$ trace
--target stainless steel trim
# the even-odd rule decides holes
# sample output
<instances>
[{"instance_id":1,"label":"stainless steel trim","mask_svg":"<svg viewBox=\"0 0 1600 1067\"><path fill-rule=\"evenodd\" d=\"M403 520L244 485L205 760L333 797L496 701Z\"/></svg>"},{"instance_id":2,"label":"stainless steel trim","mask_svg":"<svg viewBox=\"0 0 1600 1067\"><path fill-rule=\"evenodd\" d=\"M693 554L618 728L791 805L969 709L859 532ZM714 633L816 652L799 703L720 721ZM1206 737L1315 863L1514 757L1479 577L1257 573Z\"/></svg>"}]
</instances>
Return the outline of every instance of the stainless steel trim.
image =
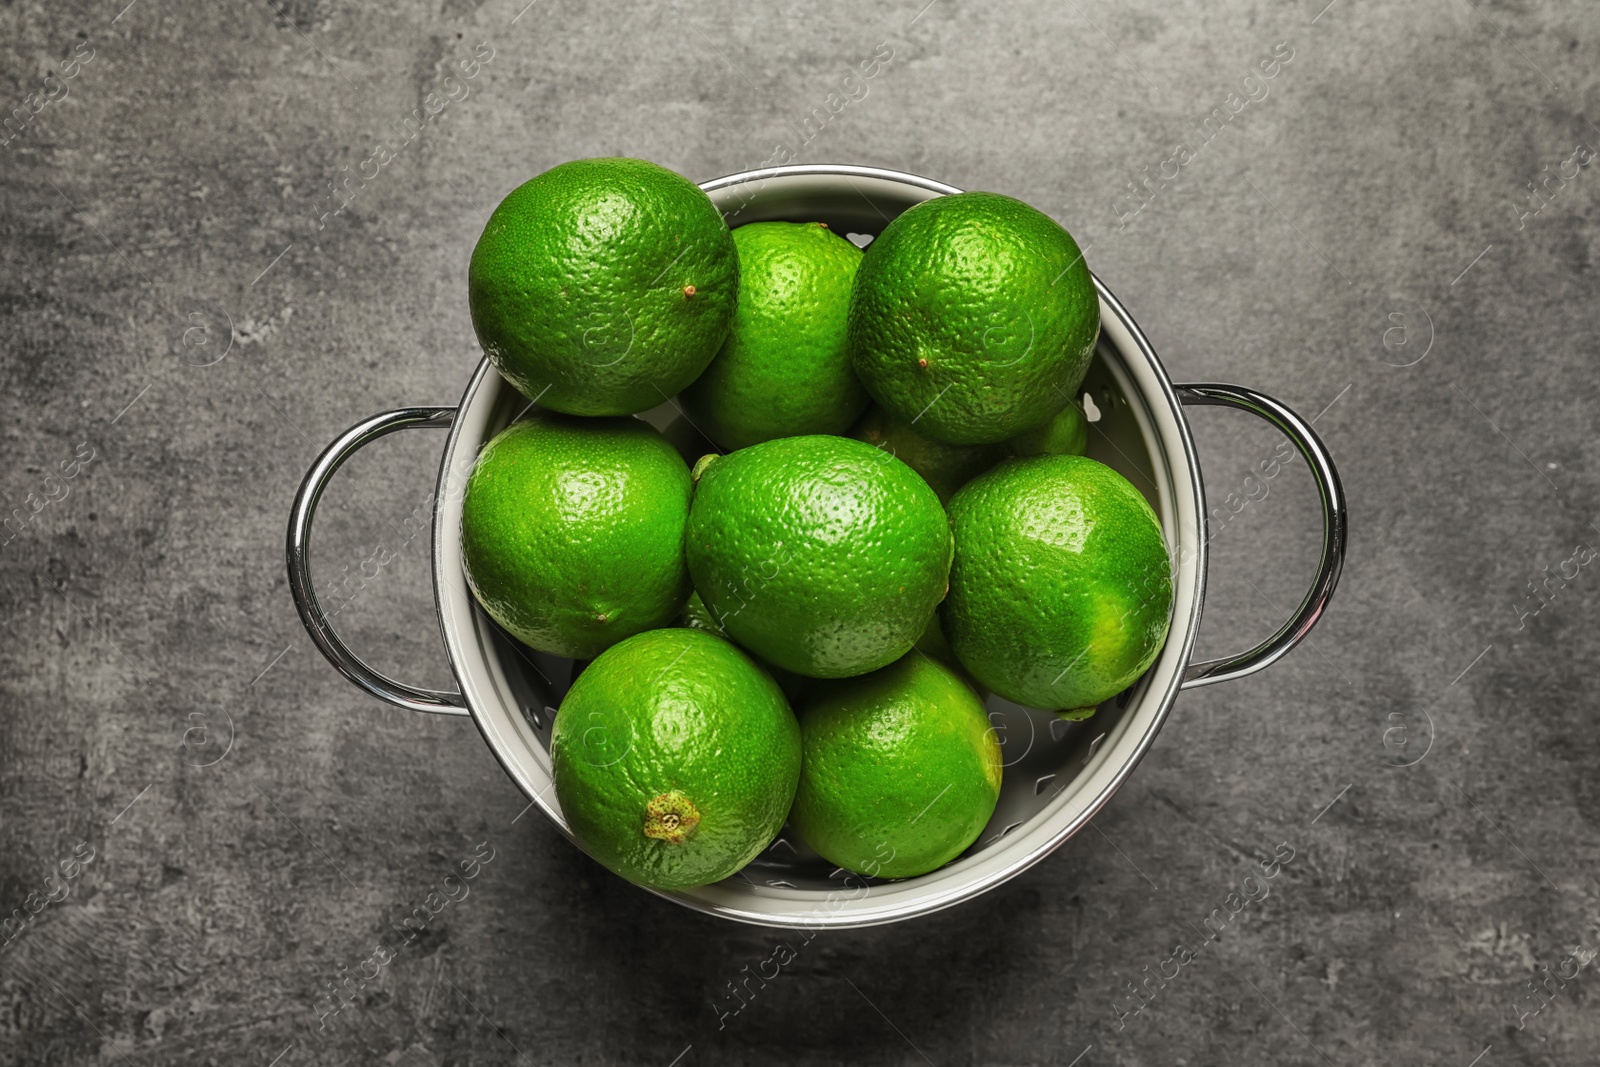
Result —
<instances>
[{"instance_id":1,"label":"stainless steel trim","mask_svg":"<svg viewBox=\"0 0 1600 1067\"><path fill-rule=\"evenodd\" d=\"M309 549L311 527L319 501L331 477L351 455L368 443L397 430L414 427L448 428L454 420L456 408L405 408L374 415L346 431L327 447L308 471L294 499L286 539L286 560L290 587L300 618L317 648L340 673L368 693L391 704L412 711L457 716L468 715L462 695L457 694L414 687L392 680L367 665L342 641L323 612L310 571Z\"/></svg>"},{"instance_id":2,"label":"stainless steel trim","mask_svg":"<svg viewBox=\"0 0 1600 1067\"><path fill-rule=\"evenodd\" d=\"M1186 669L1181 690L1249 676L1270 666L1304 640L1321 616L1337 586L1341 574L1347 539L1347 507L1342 485L1330 454L1308 422L1277 400L1245 387L1210 383L1177 385L1178 396L1185 405L1227 407L1247 411L1271 423L1292 441L1309 466L1319 494L1323 523L1323 541L1318 568L1308 591L1288 620L1269 638L1251 650L1221 660L1190 664Z\"/></svg>"}]
</instances>

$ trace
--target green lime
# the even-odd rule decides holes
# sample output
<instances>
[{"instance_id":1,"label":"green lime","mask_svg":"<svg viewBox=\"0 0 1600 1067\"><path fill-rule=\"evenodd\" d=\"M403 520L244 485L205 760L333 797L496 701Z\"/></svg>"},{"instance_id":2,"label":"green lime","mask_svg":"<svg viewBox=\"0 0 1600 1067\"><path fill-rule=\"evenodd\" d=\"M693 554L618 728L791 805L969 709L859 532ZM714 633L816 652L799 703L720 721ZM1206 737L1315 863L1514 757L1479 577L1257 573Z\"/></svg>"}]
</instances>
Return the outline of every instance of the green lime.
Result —
<instances>
[{"instance_id":1,"label":"green lime","mask_svg":"<svg viewBox=\"0 0 1600 1067\"><path fill-rule=\"evenodd\" d=\"M1052 420L1039 429L1016 437L1010 443L1016 456L1053 455L1082 455L1087 447L1089 431L1089 423L1082 409L1074 402L1070 402Z\"/></svg>"},{"instance_id":2,"label":"green lime","mask_svg":"<svg viewBox=\"0 0 1600 1067\"><path fill-rule=\"evenodd\" d=\"M863 677L826 684L801 715L803 759L791 822L802 838L832 864L866 875L899 878L927 873L949 862L974 842L994 812L1002 781L1002 751L979 697L950 668L914 652L887 667Z\"/></svg>"},{"instance_id":3,"label":"green lime","mask_svg":"<svg viewBox=\"0 0 1600 1067\"><path fill-rule=\"evenodd\" d=\"M915 643L914 648L923 654L939 661L947 666L961 669L959 663L944 634L940 619L940 613L936 611Z\"/></svg>"},{"instance_id":4,"label":"green lime","mask_svg":"<svg viewBox=\"0 0 1600 1067\"><path fill-rule=\"evenodd\" d=\"M557 798L573 835L598 862L639 885L664 889L693 887L730 877L758 855L780 831L794 796L801 756L799 729L780 688L745 654L725 639L697 629L675 628L640 633L602 653L574 682L556 715L550 747Z\"/></svg>"},{"instance_id":5,"label":"green lime","mask_svg":"<svg viewBox=\"0 0 1600 1067\"><path fill-rule=\"evenodd\" d=\"M685 178L656 164L634 159L591 159L562 163L514 189L493 212L473 252L468 275L471 314L480 344L496 369L530 399L549 409L582 415L626 415L661 404L704 371L726 336L738 297L738 255L726 223L704 192Z\"/></svg>"},{"instance_id":6,"label":"green lime","mask_svg":"<svg viewBox=\"0 0 1600 1067\"><path fill-rule=\"evenodd\" d=\"M997 443L1041 427L1056 414L1081 383L1091 359L1099 327L1099 305L1092 278L1075 241L1058 223L1022 202L996 194L976 192L940 197L918 204L897 217L868 248L859 269L849 311L848 334L853 366L864 387L880 405L930 438L956 444Z\"/></svg>"},{"instance_id":7,"label":"green lime","mask_svg":"<svg viewBox=\"0 0 1600 1067\"><path fill-rule=\"evenodd\" d=\"M897 457L919 474L945 503L966 482L1007 456L1007 449L1002 445L952 445L931 439L875 404L850 431L850 436L880 448Z\"/></svg>"},{"instance_id":8,"label":"green lime","mask_svg":"<svg viewBox=\"0 0 1600 1067\"><path fill-rule=\"evenodd\" d=\"M683 392L682 401L693 419L722 450L733 450L779 437L844 432L867 405L868 398L852 371L845 343L846 319L853 280L862 255L858 248L820 223L758 222L733 230L740 271L739 301L728 337L708 369Z\"/></svg>"},{"instance_id":9,"label":"green lime","mask_svg":"<svg viewBox=\"0 0 1600 1067\"><path fill-rule=\"evenodd\" d=\"M696 590L733 639L773 664L814 678L859 675L892 662L911 648L946 591L951 548L950 532L937 495L903 462L858 440L815 435L775 439L702 463L690 513L687 557Z\"/></svg>"},{"instance_id":10,"label":"green lime","mask_svg":"<svg viewBox=\"0 0 1600 1067\"><path fill-rule=\"evenodd\" d=\"M671 623L690 591L683 550L691 487L687 465L673 447L647 424L633 418L579 418L547 413L515 423L494 437L479 454L465 490L462 520L463 557L470 586L489 615L518 639L537 650L587 659L632 634Z\"/></svg>"},{"instance_id":11,"label":"green lime","mask_svg":"<svg viewBox=\"0 0 1600 1067\"><path fill-rule=\"evenodd\" d=\"M945 634L961 663L981 685L1016 703L1039 708L1070 711L1092 708L1131 685L1154 661L1166 638L1170 621L1171 581L1169 558L1157 517L1138 490L1114 470L1084 456L1043 456L1009 461L970 482L950 501L949 514L956 547L949 596L942 611Z\"/></svg>"},{"instance_id":12,"label":"green lime","mask_svg":"<svg viewBox=\"0 0 1600 1067\"><path fill-rule=\"evenodd\" d=\"M679 620L679 625L689 628L709 632L726 637L726 632L711 613L698 593L692 592L685 604Z\"/></svg>"}]
</instances>

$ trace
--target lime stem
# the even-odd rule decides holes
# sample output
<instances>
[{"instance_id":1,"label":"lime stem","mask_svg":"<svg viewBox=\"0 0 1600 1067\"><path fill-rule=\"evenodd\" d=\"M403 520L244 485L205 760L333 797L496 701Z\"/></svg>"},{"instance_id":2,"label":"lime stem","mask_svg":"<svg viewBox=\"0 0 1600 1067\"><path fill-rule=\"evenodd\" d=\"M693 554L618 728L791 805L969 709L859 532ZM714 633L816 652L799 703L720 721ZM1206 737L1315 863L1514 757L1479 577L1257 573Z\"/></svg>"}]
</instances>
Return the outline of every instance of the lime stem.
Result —
<instances>
[{"instance_id":1,"label":"lime stem","mask_svg":"<svg viewBox=\"0 0 1600 1067\"><path fill-rule=\"evenodd\" d=\"M675 789L655 797L646 804L643 825L643 832L645 836L676 844L682 843L693 833L700 820L700 814L694 804L683 794Z\"/></svg>"}]
</instances>

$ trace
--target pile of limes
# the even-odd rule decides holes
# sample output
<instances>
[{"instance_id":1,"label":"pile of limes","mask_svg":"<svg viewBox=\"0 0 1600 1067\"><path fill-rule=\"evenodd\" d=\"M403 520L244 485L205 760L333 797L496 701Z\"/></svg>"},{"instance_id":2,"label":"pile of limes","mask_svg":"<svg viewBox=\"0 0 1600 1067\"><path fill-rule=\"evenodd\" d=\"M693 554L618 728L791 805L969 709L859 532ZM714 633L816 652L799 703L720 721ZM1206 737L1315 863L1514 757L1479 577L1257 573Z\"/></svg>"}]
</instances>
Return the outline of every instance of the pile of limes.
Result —
<instances>
[{"instance_id":1,"label":"pile of limes","mask_svg":"<svg viewBox=\"0 0 1600 1067\"><path fill-rule=\"evenodd\" d=\"M984 711L983 691L1079 719L1132 683L1152 664L1167 635L1171 595L1169 560L1156 517L1142 495L1115 471L1083 456L1088 427L1073 398L1089 365L1099 331L1099 302L1078 245L1060 225L1020 201L984 192L933 198L901 214L863 251L818 221L755 222L731 231L707 196L686 178L640 159L593 159L556 166L513 191L493 213L472 255L469 278L472 319L488 359L533 405L481 451L466 488L462 527L466 575L481 605L508 633L535 649L586 661L556 715L551 747L557 796L574 833L595 858L626 878L657 889L696 886L731 876L768 846L786 822L827 861L870 876L909 877L940 868L971 846L994 811L1002 781L1000 745ZM688 457L636 414L670 401L719 451Z\"/></svg>"}]
</instances>

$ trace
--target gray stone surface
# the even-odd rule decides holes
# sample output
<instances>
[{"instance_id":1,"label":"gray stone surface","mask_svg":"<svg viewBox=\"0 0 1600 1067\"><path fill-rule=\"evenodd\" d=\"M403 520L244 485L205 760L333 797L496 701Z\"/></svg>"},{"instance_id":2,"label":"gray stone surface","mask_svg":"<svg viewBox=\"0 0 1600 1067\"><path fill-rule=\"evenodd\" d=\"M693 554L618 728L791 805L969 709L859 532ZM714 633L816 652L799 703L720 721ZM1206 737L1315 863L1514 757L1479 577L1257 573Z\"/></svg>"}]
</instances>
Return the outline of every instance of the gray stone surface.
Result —
<instances>
[{"instance_id":1,"label":"gray stone surface","mask_svg":"<svg viewBox=\"0 0 1600 1067\"><path fill-rule=\"evenodd\" d=\"M15 116L0 155L0 493L17 519L0 546L0 909L51 902L0 947L0 1064L924 1063L1576 1065L1595 1061L1595 964L1534 1013L1526 983L1576 950L1600 949L1600 789L1594 709L1600 574L1587 564L1535 615L1529 585L1598 540L1595 347L1598 167L1562 162L1600 141L1600 12L1582 0L1354 0L1166 5L1140 0L775 5L505 0L375 3L23 0L0 7L0 113ZM1070 227L1179 379L1243 382L1313 413L1344 474L1355 521L1343 588L1309 645L1259 677L1184 695L1151 755L1093 826L1041 865L975 902L897 927L819 935L736 1016L725 985L770 955L781 934L706 919L632 889L571 849L515 792L470 724L400 714L344 685L300 631L280 558L289 498L319 448L362 415L399 405L454 402L477 358L465 305L464 266L488 208L519 181L566 158L627 153L703 179L768 161L781 144L797 159L883 165L1026 198ZM1201 653L1232 652L1275 626L1311 574L1314 496L1296 466L1218 531ZM334 483L321 527L324 566L354 570L425 502L442 436L417 433L369 449ZM447 684L418 537L339 616L353 644L409 680ZM314 1004L482 841L493 853L471 890L323 1029ZM1144 976L1281 841L1295 850L1265 898L1125 1021L1126 982ZM1241 415L1202 410L1192 416L1214 498L1235 491L1274 438ZM355 171L482 41L494 55L336 217L328 185ZM807 143L795 130L836 91L849 101ZM1243 80L1279 41L1294 54L1269 82ZM844 80L882 41L894 55L870 82ZM1233 91L1244 104L1208 141L1202 122ZM1158 192L1130 219L1146 167ZM1532 216L1527 183L1544 180L1548 204Z\"/></svg>"}]
</instances>

